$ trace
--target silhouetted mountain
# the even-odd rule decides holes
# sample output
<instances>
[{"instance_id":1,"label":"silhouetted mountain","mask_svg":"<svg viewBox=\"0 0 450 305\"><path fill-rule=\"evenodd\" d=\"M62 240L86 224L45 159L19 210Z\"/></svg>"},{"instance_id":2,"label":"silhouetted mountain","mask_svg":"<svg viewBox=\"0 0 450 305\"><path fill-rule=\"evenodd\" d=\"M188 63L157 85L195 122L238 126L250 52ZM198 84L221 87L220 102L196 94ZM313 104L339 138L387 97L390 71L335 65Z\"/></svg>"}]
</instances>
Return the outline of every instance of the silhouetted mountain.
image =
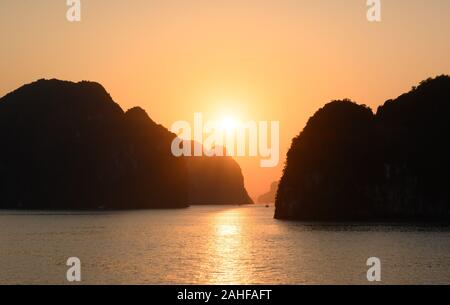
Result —
<instances>
[{"instance_id":1,"label":"silhouetted mountain","mask_svg":"<svg viewBox=\"0 0 450 305\"><path fill-rule=\"evenodd\" d=\"M274 203L275 201L277 191L279 182L277 181L272 183L270 188L269 192L266 193L258 197L258 203L265 204Z\"/></svg>"},{"instance_id":2,"label":"silhouetted mountain","mask_svg":"<svg viewBox=\"0 0 450 305\"><path fill-rule=\"evenodd\" d=\"M449 141L450 131L450 76L441 76L422 82L418 87L394 100L387 101L374 115L370 109L347 100L331 102L317 112L308 122L306 127L293 141L287 156L287 161L277 194L275 217L281 219L316 220L450 220L450 146Z\"/></svg>"},{"instance_id":3,"label":"silhouetted mountain","mask_svg":"<svg viewBox=\"0 0 450 305\"><path fill-rule=\"evenodd\" d=\"M236 204L253 204L252 200L249 196L244 186L244 178L240 167L236 161L230 157L220 157L222 156L208 157L205 156L201 157L186 157L189 174L189 204L198 205L202 205L215 204L219 205ZM185 145L191 145L193 151L195 143L191 141L186 141Z\"/></svg>"},{"instance_id":4,"label":"silhouetted mountain","mask_svg":"<svg viewBox=\"0 0 450 305\"><path fill-rule=\"evenodd\" d=\"M232 158L212 158L207 160L192 158L175 158L171 152L171 144L176 135L151 120L143 109L133 108L124 113L100 84L89 82L74 83L56 80L41 80L24 86L0 99L0 142L2 146L0 153L0 209L116 209L171 208L187 207L189 202L214 204L233 203L245 203L246 193L240 168Z\"/></svg>"}]
</instances>

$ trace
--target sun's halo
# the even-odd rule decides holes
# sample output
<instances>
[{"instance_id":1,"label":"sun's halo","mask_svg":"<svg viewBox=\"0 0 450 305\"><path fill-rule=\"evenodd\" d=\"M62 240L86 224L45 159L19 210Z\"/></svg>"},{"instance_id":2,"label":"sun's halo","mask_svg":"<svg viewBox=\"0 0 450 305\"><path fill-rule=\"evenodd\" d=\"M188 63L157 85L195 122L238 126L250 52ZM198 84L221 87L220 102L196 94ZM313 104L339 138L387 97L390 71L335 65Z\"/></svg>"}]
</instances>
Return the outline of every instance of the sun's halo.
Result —
<instances>
[{"instance_id":1,"label":"sun's halo","mask_svg":"<svg viewBox=\"0 0 450 305\"><path fill-rule=\"evenodd\" d=\"M236 129L238 125L238 121L234 118L229 116L225 117L224 117L221 122L221 129L227 132L232 132Z\"/></svg>"}]
</instances>

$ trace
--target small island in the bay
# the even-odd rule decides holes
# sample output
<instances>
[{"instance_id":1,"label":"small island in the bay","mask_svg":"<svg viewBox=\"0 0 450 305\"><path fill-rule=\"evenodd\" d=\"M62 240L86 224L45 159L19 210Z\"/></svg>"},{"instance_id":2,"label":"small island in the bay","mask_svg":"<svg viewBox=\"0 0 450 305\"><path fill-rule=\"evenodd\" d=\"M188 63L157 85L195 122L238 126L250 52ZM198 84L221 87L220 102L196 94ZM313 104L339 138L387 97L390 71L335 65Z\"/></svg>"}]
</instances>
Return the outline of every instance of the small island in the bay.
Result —
<instances>
[{"instance_id":1,"label":"small island in the bay","mask_svg":"<svg viewBox=\"0 0 450 305\"><path fill-rule=\"evenodd\" d=\"M277 193L275 218L279 219L313 221L344 221L348 220L367 221L450 221L450 76L440 76L423 82L418 86L394 100L387 101L374 115L371 109L348 100L334 101L326 105L311 117L303 131L294 139L287 156L287 161Z\"/></svg>"},{"instance_id":2,"label":"small island in the bay","mask_svg":"<svg viewBox=\"0 0 450 305\"><path fill-rule=\"evenodd\" d=\"M275 203L276 195L278 187L279 182L277 181L271 183L269 191L259 196L257 200L257 203L262 204L271 204Z\"/></svg>"},{"instance_id":3,"label":"small island in the bay","mask_svg":"<svg viewBox=\"0 0 450 305\"><path fill-rule=\"evenodd\" d=\"M235 204L250 203L245 187L240 167L234 160L225 157L202 161L191 158L177 158L172 155L170 147L175 135L162 126L152 121L144 110L137 107L124 112L100 84L86 81L77 83L54 80L41 80L24 86L0 98L0 142L2 146L0 153L0 209L81 210L115 209L182 208L192 204Z\"/></svg>"},{"instance_id":4,"label":"small island in the bay","mask_svg":"<svg viewBox=\"0 0 450 305\"><path fill-rule=\"evenodd\" d=\"M240 166L232 157L224 156L225 157L217 156L211 157L204 156L200 157L184 157L188 159L187 165L189 176L189 187L188 202L192 205L208 205L212 204L219 205L227 205L231 203L242 205L243 204L253 204L253 201L248 194L244 186L244 178Z\"/></svg>"}]
</instances>

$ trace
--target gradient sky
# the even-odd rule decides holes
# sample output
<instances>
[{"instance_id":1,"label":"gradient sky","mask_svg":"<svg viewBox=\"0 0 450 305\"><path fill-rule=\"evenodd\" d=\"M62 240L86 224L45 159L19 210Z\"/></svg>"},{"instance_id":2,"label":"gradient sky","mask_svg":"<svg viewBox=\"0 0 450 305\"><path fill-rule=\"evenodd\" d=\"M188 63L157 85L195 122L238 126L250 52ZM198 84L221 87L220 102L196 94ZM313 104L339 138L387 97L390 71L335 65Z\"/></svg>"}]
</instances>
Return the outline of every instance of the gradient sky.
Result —
<instances>
[{"instance_id":1,"label":"gradient sky","mask_svg":"<svg viewBox=\"0 0 450 305\"><path fill-rule=\"evenodd\" d=\"M374 109L388 99L396 97L427 77L450 73L450 0L382 0L382 23L369 23L366 18L366 0L82 0L82 22L73 24L66 20L66 0L0 0L0 97L24 84L42 78L56 78L75 81L88 80L100 82L125 110L136 105L143 107L154 120L168 127L176 120L192 121L194 112L202 112L206 118L215 120L227 116L233 116L240 120L278 120L281 125L281 163L276 169L259 169L259 159L239 158L250 194L255 197L268 190L271 182L280 178L286 152L293 137L303 129L308 118L329 100L347 97Z\"/></svg>"}]
</instances>

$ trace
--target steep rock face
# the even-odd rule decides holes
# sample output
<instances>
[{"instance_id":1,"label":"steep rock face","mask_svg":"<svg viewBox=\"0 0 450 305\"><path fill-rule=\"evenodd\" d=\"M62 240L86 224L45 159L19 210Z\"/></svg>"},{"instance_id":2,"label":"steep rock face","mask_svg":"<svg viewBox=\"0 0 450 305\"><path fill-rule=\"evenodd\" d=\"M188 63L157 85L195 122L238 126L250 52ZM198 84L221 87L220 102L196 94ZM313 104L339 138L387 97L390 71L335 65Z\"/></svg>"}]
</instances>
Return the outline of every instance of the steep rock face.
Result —
<instances>
[{"instance_id":1,"label":"steep rock face","mask_svg":"<svg viewBox=\"0 0 450 305\"><path fill-rule=\"evenodd\" d=\"M189 156L194 153L195 146L208 155L215 155L211 151L207 151L200 143L190 140L185 140L178 144L183 148L190 146L190 152L179 158L185 161L188 171L188 202L192 205L233 205L254 204L246 191L243 174L239 165L232 157L226 156L216 156L210 157L205 155L201 156Z\"/></svg>"},{"instance_id":2,"label":"steep rock face","mask_svg":"<svg viewBox=\"0 0 450 305\"><path fill-rule=\"evenodd\" d=\"M128 198L140 206L144 206L151 202L155 207L163 203L170 206L179 205L187 206L188 182L189 178L186 164L184 160L174 157L171 153L170 147L173 140L176 136L162 126L157 124L151 120L143 109L136 107L129 110L125 113L125 120L128 130L128 137L129 149L132 163L129 169L130 175L128 179L128 183L131 189L131 194L135 194L134 197Z\"/></svg>"},{"instance_id":3,"label":"steep rock face","mask_svg":"<svg viewBox=\"0 0 450 305\"><path fill-rule=\"evenodd\" d=\"M217 204L221 205L232 204L253 204L252 200L249 196L244 186L244 178L241 170L237 162L230 157L187 157L187 163L189 174L189 203L194 205Z\"/></svg>"},{"instance_id":4,"label":"steep rock face","mask_svg":"<svg viewBox=\"0 0 450 305\"><path fill-rule=\"evenodd\" d=\"M46 209L50 210L79 209L123 209L176 208L185 207L189 204L230 204L251 203L244 186L243 177L239 166L232 158L175 158L171 152L171 145L176 135L152 121L143 109L136 107L124 113L100 84L91 82L74 83L56 80L41 80L24 86L0 99L0 171L0 209Z\"/></svg>"},{"instance_id":5,"label":"steep rock face","mask_svg":"<svg viewBox=\"0 0 450 305\"><path fill-rule=\"evenodd\" d=\"M442 76L435 79L422 82L420 86L394 100L386 102L374 116L368 107L358 105L348 100L332 102L320 110L311 118L303 131L293 141L287 157L287 163L277 192L275 217L281 219L318 220L450 220L450 198L449 194L450 176L449 138L450 126L448 118L450 114L450 77Z\"/></svg>"},{"instance_id":6,"label":"steep rock face","mask_svg":"<svg viewBox=\"0 0 450 305\"><path fill-rule=\"evenodd\" d=\"M316 219L326 219L331 216L339 218L351 214L361 213L365 208L365 187L372 174L370 155L370 151L373 147L373 129L374 119L371 110L364 106L360 106L350 101L333 101L321 109L310 119L306 127L298 137L294 139L287 156L287 165L279 185L276 202L276 217L284 219Z\"/></svg>"},{"instance_id":7,"label":"steep rock face","mask_svg":"<svg viewBox=\"0 0 450 305\"><path fill-rule=\"evenodd\" d=\"M375 194L376 204L385 206L388 210L388 214L405 215L411 218L418 217L428 219L440 218L445 219L450 219L450 90L450 76L441 76L436 78L423 81L418 87L394 100L388 101L378 109L376 117L377 121L377 133L380 140L379 153L383 158L383 179L379 184Z\"/></svg>"},{"instance_id":8,"label":"steep rock face","mask_svg":"<svg viewBox=\"0 0 450 305\"><path fill-rule=\"evenodd\" d=\"M175 136L150 120L142 110L133 109L126 113L114 102L102 86L96 83L86 82L75 83L56 80L41 80L34 83L24 86L0 99L0 142L2 146L0 153L0 208L17 209L96 209L175 208L187 206L187 170L184 163L170 154L170 142Z\"/></svg>"}]
</instances>

